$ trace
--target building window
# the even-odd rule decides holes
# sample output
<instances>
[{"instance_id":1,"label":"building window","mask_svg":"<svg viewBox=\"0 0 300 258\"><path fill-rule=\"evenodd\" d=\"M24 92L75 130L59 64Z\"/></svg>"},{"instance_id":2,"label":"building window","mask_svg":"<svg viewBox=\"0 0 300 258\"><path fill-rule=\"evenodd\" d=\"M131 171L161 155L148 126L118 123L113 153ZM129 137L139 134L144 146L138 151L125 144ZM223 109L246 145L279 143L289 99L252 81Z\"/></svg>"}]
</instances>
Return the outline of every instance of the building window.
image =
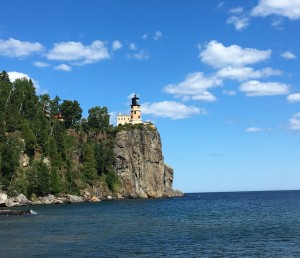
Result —
<instances>
[{"instance_id":1,"label":"building window","mask_svg":"<svg viewBox=\"0 0 300 258\"><path fill-rule=\"evenodd\" d=\"M137 117L140 119L140 116Z\"/></svg>"}]
</instances>

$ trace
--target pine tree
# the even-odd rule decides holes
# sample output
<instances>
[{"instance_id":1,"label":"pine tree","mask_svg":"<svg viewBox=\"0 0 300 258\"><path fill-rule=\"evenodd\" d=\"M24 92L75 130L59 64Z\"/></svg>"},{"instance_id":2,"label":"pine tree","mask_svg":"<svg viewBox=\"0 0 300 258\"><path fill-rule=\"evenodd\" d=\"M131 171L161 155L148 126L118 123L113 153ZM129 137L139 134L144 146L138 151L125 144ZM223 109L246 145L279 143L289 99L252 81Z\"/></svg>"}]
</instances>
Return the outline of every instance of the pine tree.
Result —
<instances>
[{"instance_id":1,"label":"pine tree","mask_svg":"<svg viewBox=\"0 0 300 258\"><path fill-rule=\"evenodd\" d=\"M91 183L93 180L97 178L96 161L95 161L93 148L91 144L86 144L83 155L83 162L82 171L87 181Z\"/></svg>"}]
</instances>

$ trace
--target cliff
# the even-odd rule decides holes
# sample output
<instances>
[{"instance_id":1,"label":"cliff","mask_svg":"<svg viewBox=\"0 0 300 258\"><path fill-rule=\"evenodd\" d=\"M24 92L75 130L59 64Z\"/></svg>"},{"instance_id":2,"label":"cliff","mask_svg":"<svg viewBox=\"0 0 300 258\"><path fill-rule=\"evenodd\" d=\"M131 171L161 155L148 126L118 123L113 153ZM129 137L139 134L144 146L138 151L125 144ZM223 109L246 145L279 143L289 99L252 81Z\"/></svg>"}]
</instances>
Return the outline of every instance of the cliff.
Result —
<instances>
[{"instance_id":1,"label":"cliff","mask_svg":"<svg viewBox=\"0 0 300 258\"><path fill-rule=\"evenodd\" d=\"M14 174L11 181L9 192L15 196L24 194L36 204L60 203L65 202L66 194L73 194L80 195L84 201L90 200L94 198L104 199L119 198L153 198L183 196L181 192L172 189L173 177L173 169L165 164L163 155L160 134L153 125L141 125L133 126L116 127L114 132L108 133L98 133L69 130L68 133L70 145L69 146L70 150L66 159L69 163L69 170L62 168L55 175L55 160L48 156L42 153L40 149L35 149L32 161L24 150L24 141L19 134L15 135L19 153L18 158L19 167ZM5 202L6 206L14 206L21 202L12 197ZM89 155L86 150L88 146L93 146L91 150L101 147L98 153L91 151ZM97 165L104 168L102 173L97 172ZM58 199L51 195L49 200L49 193L58 196ZM91 179L91 170L95 173ZM35 187L40 191L31 191ZM48 196L45 200L41 196Z\"/></svg>"},{"instance_id":2,"label":"cliff","mask_svg":"<svg viewBox=\"0 0 300 258\"><path fill-rule=\"evenodd\" d=\"M181 192L172 189L173 177L173 169L169 167L164 163L164 159L162 151L162 147L160 135L157 130L151 130L144 126L141 129L135 129L127 131L121 131L116 134L114 146L115 161L114 170L121 182L122 186L119 193L127 197L138 198L152 198L165 197L182 196Z\"/></svg>"}]
</instances>

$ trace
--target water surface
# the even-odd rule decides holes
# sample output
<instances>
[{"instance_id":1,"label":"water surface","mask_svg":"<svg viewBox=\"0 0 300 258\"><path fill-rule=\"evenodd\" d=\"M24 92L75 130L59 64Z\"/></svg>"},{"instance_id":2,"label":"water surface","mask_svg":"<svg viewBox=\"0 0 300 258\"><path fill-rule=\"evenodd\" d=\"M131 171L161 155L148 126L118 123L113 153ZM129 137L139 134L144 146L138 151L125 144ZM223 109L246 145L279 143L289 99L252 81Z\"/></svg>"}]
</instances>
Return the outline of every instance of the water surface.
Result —
<instances>
[{"instance_id":1,"label":"water surface","mask_svg":"<svg viewBox=\"0 0 300 258\"><path fill-rule=\"evenodd\" d=\"M275 191L269 192L211 193L188 194L182 198L166 199L132 200L64 205L53 205L33 206L29 208L37 212L38 216L22 216L0 217L0 257L32 257L36 256L53 257L196 257L300 257L300 191Z\"/></svg>"}]
</instances>

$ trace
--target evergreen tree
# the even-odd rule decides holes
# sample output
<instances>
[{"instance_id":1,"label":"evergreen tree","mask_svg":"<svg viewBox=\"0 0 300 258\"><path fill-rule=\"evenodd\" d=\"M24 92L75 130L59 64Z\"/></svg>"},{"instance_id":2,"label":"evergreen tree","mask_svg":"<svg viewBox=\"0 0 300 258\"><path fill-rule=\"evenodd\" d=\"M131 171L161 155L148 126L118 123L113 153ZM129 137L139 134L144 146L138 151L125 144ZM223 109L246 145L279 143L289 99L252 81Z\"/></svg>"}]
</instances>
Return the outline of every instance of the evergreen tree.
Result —
<instances>
[{"instance_id":1,"label":"evergreen tree","mask_svg":"<svg viewBox=\"0 0 300 258\"><path fill-rule=\"evenodd\" d=\"M79 103L76 101L64 100L62 104L60 106L60 110L62 117L63 117L65 126L67 129L72 127L77 124L80 120L82 116L82 110L80 107Z\"/></svg>"},{"instance_id":2,"label":"evergreen tree","mask_svg":"<svg viewBox=\"0 0 300 258\"><path fill-rule=\"evenodd\" d=\"M36 142L36 138L31 129L30 126L29 122L27 120L23 120L22 127L22 135L25 141L25 150L27 154L31 157L35 154L34 153Z\"/></svg>"},{"instance_id":3,"label":"evergreen tree","mask_svg":"<svg viewBox=\"0 0 300 258\"><path fill-rule=\"evenodd\" d=\"M12 139L8 139L7 143L3 144L0 145L1 147L0 153L1 157L1 173L2 180L1 184L7 189L8 188L12 178L18 166L19 158L19 150L15 144Z\"/></svg>"},{"instance_id":4,"label":"evergreen tree","mask_svg":"<svg viewBox=\"0 0 300 258\"><path fill-rule=\"evenodd\" d=\"M83 162L82 171L85 177L88 181L88 182L92 182L93 180L97 178L96 161L95 161L93 148L91 144L86 144L83 155Z\"/></svg>"},{"instance_id":5,"label":"evergreen tree","mask_svg":"<svg viewBox=\"0 0 300 258\"><path fill-rule=\"evenodd\" d=\"M31 195L35 194L39 196L43 196L49 193L50 191L50 178L49 169L46 164L42 161L34 161L34 162L31 167L27 172L27 178L30 183L28 184L27 191L27 195L29 196L33 196Z\"/></svg>"},{"instance_id":6,"label":"evergreen tree","mask_svg":"<svg viewBox=\"0 0 300 258\"><path fill-rule=\"evenodd\" d=\"M109 116L107 107L104 107L102 108L98 106L95 107L88 110L89 115L87 121L88 119L88 124L91 129L97 131L105 131L109 126L109 122L110 116Z\"/></svg>"},{"instance_id":7,"label":"evergreen tree","mask_svg":"<svg viewBox=\"0 0 300 258\"><path fill-rule=\"evenodd\" d=\"M47 143L46 151L46 155L48 155L49 156L51 161L51 165L56 167L60 167L61 163L61 156L58 154L57 149L56 143L54 138L51 135Z\"/></svg>"},{"instance_id":8,"label":"evergreen tree","mask_svg":"<svg viewBox=\"0 0 300 258\"><path fill-rule=\"evenodd\" d=\"M59 175L57 167L53 166L51 169L50 180L50 193L54 194L58 194L61 190L60 178Z\"/></svg>"}]
</instances>

